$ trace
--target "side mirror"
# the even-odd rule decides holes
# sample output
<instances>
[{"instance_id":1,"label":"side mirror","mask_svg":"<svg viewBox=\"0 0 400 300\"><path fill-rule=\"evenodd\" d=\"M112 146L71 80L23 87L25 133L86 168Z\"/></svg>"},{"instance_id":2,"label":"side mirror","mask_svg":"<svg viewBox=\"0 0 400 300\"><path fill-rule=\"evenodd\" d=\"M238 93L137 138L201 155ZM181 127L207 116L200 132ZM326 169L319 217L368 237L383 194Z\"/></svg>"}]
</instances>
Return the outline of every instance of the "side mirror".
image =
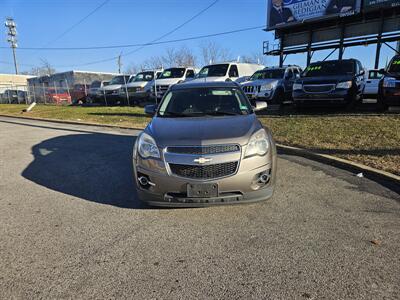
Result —
<instances>
[{"instance_id":1,"label":"side mirror","mask_svg":"<svg viewBox=\"0 0 400 300\"><path fill-rule=\"evenodd\" d=\"M365 75L365 70L361 70L360 73L360 75Z\"/></svg>"},{"instance_id":2,"label":"side mirror","mask_svg":"<svg viewBox=\"0 0 400 300\"><path fill-rule=\"evenodd\" d=\"M267 102L261 101L256 101L255 106L254 108L253 106L253 111L255 111L255 112L263 110L267 108Z\"/></svg>"},{"instance_id":3,"label":"side mirror","mask_svg":"<svg viewBox=\"0 0 400 300\"><path fill-rule=\"evenodd\" d=\"M157 106L155 105L146 105L144 111L145 109L145 114L152 116L154 116L155 115Z\"/></svg>"},{"instance_id":4,"label":"side mirror","mask_svg":"<svg viewBox=\"0 0 400 300\"><path fill-rule=\"evenodd\" d=\"M387 74L386 73L385 69L381 68L383 69L379 69L378 72L379 74L383 75Z\"/></svg>"}]
</instances>

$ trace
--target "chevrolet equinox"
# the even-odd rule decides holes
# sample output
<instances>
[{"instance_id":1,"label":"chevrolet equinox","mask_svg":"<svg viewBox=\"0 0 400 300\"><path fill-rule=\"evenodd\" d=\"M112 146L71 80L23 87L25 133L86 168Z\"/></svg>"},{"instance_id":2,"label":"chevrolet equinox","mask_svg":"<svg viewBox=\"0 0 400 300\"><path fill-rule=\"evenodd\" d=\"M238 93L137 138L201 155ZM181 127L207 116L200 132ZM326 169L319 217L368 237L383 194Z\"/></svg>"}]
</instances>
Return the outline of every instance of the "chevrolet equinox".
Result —
<instances>
[{"instance_id":1,"label":"chevrolet equinox","mask_svg":"<svg viewBox=\"0 0 400 300\"><path fill-rule=\"evenodd\" d=\"M276 147L269 129L263 127L253 111L266 108L266 102L256 102L256 107L253 108L240 87L234 82L206 82L202 83L185 83L172 86L165 95L158 107L151 105L145 107L145 113L155 116L136 140L133 153L134 176L139 199L151 205L157 206L188 207L259 201L270 198L274 191L276 171Z\"/></svg>"}]
</instances>

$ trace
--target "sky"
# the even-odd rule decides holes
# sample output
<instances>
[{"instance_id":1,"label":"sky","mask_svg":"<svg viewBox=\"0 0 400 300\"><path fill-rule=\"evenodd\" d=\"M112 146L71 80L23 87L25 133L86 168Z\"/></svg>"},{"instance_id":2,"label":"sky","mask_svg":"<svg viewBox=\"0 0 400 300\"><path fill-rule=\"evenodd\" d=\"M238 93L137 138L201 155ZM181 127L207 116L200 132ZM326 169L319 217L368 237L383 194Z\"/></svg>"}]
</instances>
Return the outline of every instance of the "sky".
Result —
<instances>
[{"instance_id":1,"label":"sky","mask_svg":"<svg viewBox=\"0 0 400 300\"><path fill-rule=\"evenodd\" d=\"M0 0L0 19L5 20L6 17L13 17L17 24L19 47L84 47L144 43L150 42L175 28L211 4L215 0L108 0L108 2L62 37L57 39L65 31L104 2L106 0ZM212 41L229 50L233 58L262 52L263 41L277 43L272 33L258 29L254 30L210 38L168 44L147 46L130 55L123 55L136 48L66 51L44 50L46 51L17 49L17 57L20 71L28 71L34 66L39 66L43 60L47 60L57 71L77 70L117 72L118 68L116 59L94 64L87 64L92 62L116 57L122 52L122 69L126 70L130 65L138 65L149 57L163 55L168 48L179 48L183 46L193 49L196 54L200 55L200 44ZM163 40L177 39L234 30L266 24L266 0L219 0L216 5ZM345 50L344 58L358 58L366 68L373 68L376 45L349 48ZM5 26L0 39L0 73L14 73L12 52L7 41ZM306 63L306 53L287 56L285 64L296 64L303 67ZM395 52L383 45L380 63L382 68ZM322 60L329 54L330 50L315 52L313 61ZM267 66L278 65L278 57L268 56L265 61ZM338 57L336 52L331 58Z\"/></svg>"}]
</instances>

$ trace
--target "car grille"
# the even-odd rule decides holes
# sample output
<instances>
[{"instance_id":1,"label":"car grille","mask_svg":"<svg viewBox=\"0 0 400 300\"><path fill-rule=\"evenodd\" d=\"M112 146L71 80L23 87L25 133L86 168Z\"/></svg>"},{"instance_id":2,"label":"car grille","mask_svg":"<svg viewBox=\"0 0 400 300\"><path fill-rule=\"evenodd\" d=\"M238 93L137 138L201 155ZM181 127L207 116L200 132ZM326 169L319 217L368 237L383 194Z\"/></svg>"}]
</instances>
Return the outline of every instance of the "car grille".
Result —
<instances>
[{"instance_id":1,"label":"car grille","mask_svg":"<svg viewBox=\"0 0 400 300\"><path fill-rule=\"evenodd\" d=\"M323 93L330 92L335 89L335 84L317 84L315 85L303 85L303 89L305 92L314 93Z\"/></svg>"},{"instance_id":2,"label":"car grille","mask_svg":"<svg viewBox=\"0 0 400 300\"><path fill-rule=\"evenodd\" d=\"M160 93L164 93L169 89L169 85L157 85L157 92Z\"/></svg>"},{"instance_id":3,"label":"car grille","mask_svg":"<svg viewBox=\"0 0 400 300\"><path fill-rule=\"evenodd\" d=\"M190 146L172 147L168 147L166 152L182 154L201 155L217 154L233 152L240 151L240 149L239 145L213 145L209 146L205 146L201 147L202 146L194 147Z\"/></svg>"},{"instance_id":4,"label":"car grille","mask_svg":"<svg viewBox=\"0 0 400 300\"><path fill-rule=\"evenodd\" d=\"M249 93L260 92L261 86L243 86L242 88L245 93Z\"/></svg>"},{"instance_id":5,"label":"car grille","mask_svg":"<svg viewBox=\"0 0 400 300\"><path fill-rule=\"evenodd\" d=\"M214 179L228 176L233 175L236 171L238 166L238 162L227 162L229 163L224 163L211 165L199 166L190 165L170 164L169 165L172 173L179 176L188 178L197 179Z\"/></svg>"}]
</instances>

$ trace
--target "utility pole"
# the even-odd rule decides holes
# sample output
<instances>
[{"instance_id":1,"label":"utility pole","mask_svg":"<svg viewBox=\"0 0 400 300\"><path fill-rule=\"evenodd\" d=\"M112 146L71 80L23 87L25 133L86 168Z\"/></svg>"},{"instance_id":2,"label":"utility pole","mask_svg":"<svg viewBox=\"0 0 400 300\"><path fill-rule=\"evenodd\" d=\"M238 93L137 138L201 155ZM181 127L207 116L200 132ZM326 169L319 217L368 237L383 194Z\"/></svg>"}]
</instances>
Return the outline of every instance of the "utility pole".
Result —
<instances>
[{"instance_id":1,"label":"utility pole","mask_svg":"<svg viewBox=\"0 0 400 300\"><path fill-rule=\"evenodd\" d=\"M13 18L9 17L7 19L6 17L5 25L8 29L8 36L7 41L9 42L13 52L14 63L15 69L15 73L18 74L18 68L16 56L16 48L18 47L17 42L17 37L16 24Z\"/></svg>"},{"instance_id":2,"label":"utility pole","mask_svg":"<svg viewBox=\"0 0 400 300\"><path fill-rule=\"evenodd\" d=\"M121 74L122 60L121 62L122 51L118 57L117 63L118 65L118 70L119 74Z\"/></svg>"}]
</instances>

